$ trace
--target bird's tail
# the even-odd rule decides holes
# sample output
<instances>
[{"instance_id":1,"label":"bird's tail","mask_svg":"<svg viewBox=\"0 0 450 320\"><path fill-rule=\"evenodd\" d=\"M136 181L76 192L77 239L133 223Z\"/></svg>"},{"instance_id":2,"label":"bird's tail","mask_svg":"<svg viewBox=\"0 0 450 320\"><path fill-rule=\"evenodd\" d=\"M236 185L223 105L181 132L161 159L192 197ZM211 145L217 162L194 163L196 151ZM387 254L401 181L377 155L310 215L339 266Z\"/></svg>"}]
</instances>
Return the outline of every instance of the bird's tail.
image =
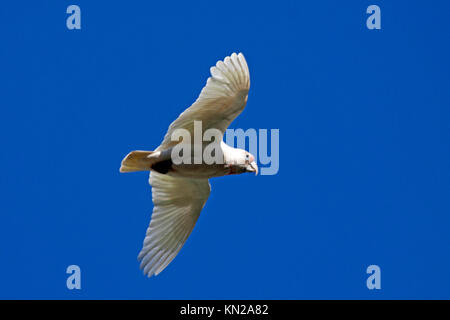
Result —
<instances>
[{"instance_id":1,"label":"bird's tail","mask_svg":"<svg viewBox=\"0 0 450 320\"><path fill-rule=\"evenodd\" d=\"M144 151L136 150L138 151L133 151L128 154L122 161L120 169L120 172L128 172L145 171L149 171L152 165L159 161L160 152L150 151Z\"/></svg>"}]
</instances>

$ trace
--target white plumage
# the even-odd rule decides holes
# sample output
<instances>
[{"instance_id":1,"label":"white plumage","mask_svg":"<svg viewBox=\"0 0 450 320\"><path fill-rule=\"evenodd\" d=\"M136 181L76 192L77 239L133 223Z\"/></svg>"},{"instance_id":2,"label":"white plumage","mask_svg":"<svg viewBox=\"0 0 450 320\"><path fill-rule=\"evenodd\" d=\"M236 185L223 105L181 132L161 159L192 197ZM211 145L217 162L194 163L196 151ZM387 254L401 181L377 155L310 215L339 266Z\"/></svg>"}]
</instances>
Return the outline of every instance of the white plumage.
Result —
<instances>
[{"instance_id":1,"label":"white plumage","mask_svg":"<svg viewBox=\"0 0 450 320\"><path fill-rule=\"evenodd\" d=\"M120 172L128 172L144 170L150 170L149 182L152 187L152 198L154 207L150 224L147 231L143 246L138 258L141 262L141 267L146 275L150 276L159 274L174 258L182 247L192 231L201 211L207 200L211 189L207 178L245 172L257 172L257 167L253 156L244 150L236 149L221 143L224 159L224 163L216 165L207 165L175 166L168 157L172 147L180 142L171 140L172 133L177 129L186 129L194 136L194 121L202 121L203 130L214 128L222 131L222 137L229 125L242 111L245 106L250 85L249 70L245 59L242 53L234 54L219 62L210 70L211 75L194 104L183 112L170 126L161 144L154 152L148 151L134 151L127 155L122 162Z\"/></svg>"}]
</instances>

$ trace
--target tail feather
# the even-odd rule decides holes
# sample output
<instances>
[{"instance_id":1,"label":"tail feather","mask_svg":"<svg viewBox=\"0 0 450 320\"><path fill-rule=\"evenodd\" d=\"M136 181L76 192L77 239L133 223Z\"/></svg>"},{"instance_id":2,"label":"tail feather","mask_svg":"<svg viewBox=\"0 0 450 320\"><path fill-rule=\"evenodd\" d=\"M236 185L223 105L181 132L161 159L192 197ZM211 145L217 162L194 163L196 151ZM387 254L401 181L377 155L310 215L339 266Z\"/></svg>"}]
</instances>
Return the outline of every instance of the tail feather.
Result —
<instances>
[{"instance_id":1,"label":"tail feather","mask_svg":"<svg viewBox=\"0 0 450 320\"><path fill-rule=\"evenodd\" d=\"M149 151L143 151L137 150L139 151L133 151L128 154L122 161L120 169L120 172L128 172L145 171L149 171L152 165L158 161L159 152Z\"/></svg>"}]
</instances>

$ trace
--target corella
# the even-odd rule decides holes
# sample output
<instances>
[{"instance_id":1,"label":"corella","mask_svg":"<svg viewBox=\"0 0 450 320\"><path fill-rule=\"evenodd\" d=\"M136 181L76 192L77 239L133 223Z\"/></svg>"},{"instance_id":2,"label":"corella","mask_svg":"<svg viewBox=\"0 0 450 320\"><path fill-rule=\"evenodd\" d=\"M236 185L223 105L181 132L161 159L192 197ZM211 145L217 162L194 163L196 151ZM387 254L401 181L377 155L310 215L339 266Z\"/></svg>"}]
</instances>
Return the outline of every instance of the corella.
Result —
<instances>
[{"instance_id":1,"label":"corella","mask_svg":"<svg viewBox=\"0 0 450 320\"><path fill-rule=\"evenodd\" d=\"M246 105L250 84L248 65L242 53L234 53L211 68L211 75L196 101L171 124L160 146L153 151L132 151L122 160L120 172L150 171L149 183L152 187L152 198L154 206L150 224L147 230L142 249L138 256L144 273L149 276L158 275L176 256L188 238L210 194L209 178L249 172L259 173L254 156L245 150L231 147L223 142L223 136L228 126L242 111ZM211 139L196 139L198 124Z\"/></svg>"}]
</instances>

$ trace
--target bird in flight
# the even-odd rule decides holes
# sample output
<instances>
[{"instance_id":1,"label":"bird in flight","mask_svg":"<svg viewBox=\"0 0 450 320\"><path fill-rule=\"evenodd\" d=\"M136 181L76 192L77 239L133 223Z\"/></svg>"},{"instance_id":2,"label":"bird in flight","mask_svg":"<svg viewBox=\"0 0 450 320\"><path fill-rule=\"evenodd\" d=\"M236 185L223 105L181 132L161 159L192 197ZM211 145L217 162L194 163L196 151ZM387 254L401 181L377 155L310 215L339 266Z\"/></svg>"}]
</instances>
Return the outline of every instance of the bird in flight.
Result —
<instances>
[{"instance_id":1,"label":"bird in flight","mask_svg":"<svg viewBox=\"0 0 450 320\"><path fill-rule=\"evenodd\" d=\"M196 101L171 124L160 146L153 151L132 151L122 160L120 172L150 171L149 183L152 187L152 199L154 206L150 223L138 259L145 275L150 276L157 275L166 268L178 253L189 236L209 196L211 188L208 179L213 177L250 172L258 173L258 168L254 156L245 150L231 147L223 142L223 136L228 126L243 110L246 104L250 86L249 69L243 54L234 53L210 68L211 75ZM194 139L173 139L177 132L193 136L197 133L195 122L200 122L203 130L215 130L219 137L218 148L214 154L216 161L212 163L206 159L199 159L186 152L200 148L202 152L213 142L198 142ZM185 147L180 154L185 161L175 161L173 156L175 148Z\"/></svg>"}]
</instances>

